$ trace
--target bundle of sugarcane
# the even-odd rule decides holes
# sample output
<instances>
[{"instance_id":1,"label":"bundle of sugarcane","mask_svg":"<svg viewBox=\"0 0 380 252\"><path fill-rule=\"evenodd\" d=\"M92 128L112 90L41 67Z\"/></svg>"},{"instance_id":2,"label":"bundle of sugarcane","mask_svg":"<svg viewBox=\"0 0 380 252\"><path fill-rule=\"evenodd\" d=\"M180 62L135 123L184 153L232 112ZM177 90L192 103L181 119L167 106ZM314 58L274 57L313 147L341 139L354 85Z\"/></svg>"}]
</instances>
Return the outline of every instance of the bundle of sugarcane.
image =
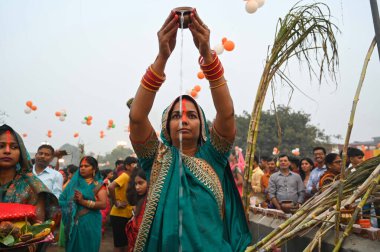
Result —
<instances>
[{"instance_id":1,"label":"bundle of sugarcane","mask_svg":"<svg viewBox=\"0 0 380 252\"><path fill-rule=\"evenodd\" d=\"M329 76L335 81L335 76L339 61L338 57L337 42L334 35L339 31L335 24L331 21L330 10L326 4L322 3L315 3L303 5L301 0L294 6L284 18L280 18L277 25L275 37L273 44L268 52L264 68L257 91L248 131L244 173L243 203L247 213L249 208L250 181L257 141L262 110L268 88L276 78L291 86L292 89L297 88L286 73L288 69L291 59L296 59L301 63L306 63L310 78L317 77L321 85L323 79ZM280 132L278 138L281 139Z\"/></svg>"},{"instance_id":2,"label":"bundle of sugarcane","mask_svg":"<svg viewBox=\"0 0 380 252\"><path fill-rule=\"evenodd\" d=\"M279 247L289 240L297 236L303 235L311 230L318 225L322 224L310 244L306 247L304 251L312 251L324 236L335 224L335 216L337 212L336 208L336 199L338 195L338 189L339 181L337 180L320 191L306 202L302 206L298 211L278 227L256 244L250 247L245 251L269 251L274 247ZM361 202L357 205L354 213L349 221L347 228L351 228L357 217L362 207L366 202L373 189L380 179L380 156L378 156L367 160L357 167L356 171L349 174L343 185L343 191L342 206L353 206L357 199L362 198ZM350 230L346 230L340 242L340 246L345 236L349 234Z\"/></svg>"}]
</instances>

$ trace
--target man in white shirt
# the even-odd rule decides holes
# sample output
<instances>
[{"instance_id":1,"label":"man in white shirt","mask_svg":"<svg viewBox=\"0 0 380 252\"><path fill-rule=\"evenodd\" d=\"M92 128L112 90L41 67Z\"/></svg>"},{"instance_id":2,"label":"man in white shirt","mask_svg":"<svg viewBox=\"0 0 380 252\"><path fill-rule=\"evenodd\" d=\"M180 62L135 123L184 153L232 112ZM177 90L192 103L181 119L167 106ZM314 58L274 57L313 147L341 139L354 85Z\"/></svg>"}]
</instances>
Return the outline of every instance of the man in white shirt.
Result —
<instances>
[{"instance_id":1,"label":"man in white shirt","mask_svg":"<svg viewBox=\"0 0 380 252\"><path fill-rule=\"evenodd\" d=\"M35 156L35 164L33 167L33 171L34 175L38 177L49 189L58 199L62 192L63 180L61 173L53 169L49 166L50 162L54 159L54 147L45 144L40 146Z\"/></svg>"}]
</instances>

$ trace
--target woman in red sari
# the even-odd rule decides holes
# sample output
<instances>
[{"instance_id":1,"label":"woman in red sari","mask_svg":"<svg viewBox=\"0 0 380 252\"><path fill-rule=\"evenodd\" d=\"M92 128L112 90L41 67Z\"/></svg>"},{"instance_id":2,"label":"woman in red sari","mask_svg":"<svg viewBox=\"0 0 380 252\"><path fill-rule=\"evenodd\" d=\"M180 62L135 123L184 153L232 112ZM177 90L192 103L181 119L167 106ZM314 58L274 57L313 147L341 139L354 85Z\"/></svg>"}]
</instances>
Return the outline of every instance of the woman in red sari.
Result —
<instances>
[{"instance_id":1,"label":"woman in red sari","mask_svg":"<svg viewBox=\"0 0 380 252\"><path fill-rule=\"evenodd\" d=\"M136 241L140 225L142 221L143 216L145 209L147 192L148 190L148 184L145 171L141 168L136 168L133 172L128 186L127 195L128 202L130 202L130 204L135 206L134 215L132 219L127 223L126 228L126 233L128 240L128 252L132 252L134 248L135 242Z\"/></svg>"}]
</instances>

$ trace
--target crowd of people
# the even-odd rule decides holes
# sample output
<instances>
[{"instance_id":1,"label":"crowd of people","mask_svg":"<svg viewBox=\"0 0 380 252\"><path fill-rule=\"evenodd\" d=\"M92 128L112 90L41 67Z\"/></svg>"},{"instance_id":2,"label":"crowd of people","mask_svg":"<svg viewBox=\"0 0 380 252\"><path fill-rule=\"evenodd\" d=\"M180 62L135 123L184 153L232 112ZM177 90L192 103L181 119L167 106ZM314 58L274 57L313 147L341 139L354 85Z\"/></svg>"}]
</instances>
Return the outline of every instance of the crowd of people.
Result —
<instances>
[{"instance_id":1,"label":"crowd of people","mask_svg":"<svg viewBox=\"0 0 380 252\"><path fill-rule=\"evenodd\" d=\"M202 22L195 9L191 12L188 26L199 54L199 64L209 83L216 116L210 128L203 110L191 96L183 95L176 98L162 113L160 140L148 117L158 90L165 80L165 67L175 47L180 18L177 13L171 12L158 33L159 52L153 63L148 68L130 106L130 138L136 156L129 156L122 160L116 161L114 170L100 170L97 159L84 155L77 166L71 165L58 171L50 166L55 154L54 147L45 144L38 148L33 167L21 137L7 125L0 126L0 202L15 202L36 205L38 220L53 219L58 223L55 233L59 238L59 245L64 246L66 251L99 251L108 216L112 227L114 251L243 251L252 242L241 200L243 184L244 162L242 150L237 147L231 155L236 130L233 104L229 91L222 64L215 52L210 49L210 29ZM255 157L250 183L251 204L291 212L298 208L304 201L333 180L338 178L342 161L340 155L332 153L326 155L325 148L317 147L314 151L314 162L310 158L296 159L285 154L274 157ZM353 171L364 155L350 155Z\"/></svg>"},{"instance_id":2,"label":"crowd of people","mask_svg":"<svg viewBox=\"0 0 380 252\"><path fill-rule=\"evenodd\" d=\"M259 207L276 209L287 213L291 213L295 211L308 199L320 190L322 191L330 184L335 181L340 179L342 163L342 153L327 153L325 147L315 147L313 150L313 160L308 157L301 158L292 155L282 154L268 157L264 156L259 159L255 155L250 179L249 180L251 185L249 194L251 204ZM244 161L241 150L231 154L230 159L230 166L235 178L236 185L241 188L243 180L238 178L243 176L244 168ZM357 166L364 161L364 152L357 148L349 147L347 153L348 158L346 166L346 171L350 173L355 172ZM363 210L363 218L369 218L370 214L371 204L366 204ZM374 207L377 216L380 212L379 206L376 203ZM240 150L237 146L235 149ZM380 222L376 225L380 226Z\"/></svg>"}]
</instances>

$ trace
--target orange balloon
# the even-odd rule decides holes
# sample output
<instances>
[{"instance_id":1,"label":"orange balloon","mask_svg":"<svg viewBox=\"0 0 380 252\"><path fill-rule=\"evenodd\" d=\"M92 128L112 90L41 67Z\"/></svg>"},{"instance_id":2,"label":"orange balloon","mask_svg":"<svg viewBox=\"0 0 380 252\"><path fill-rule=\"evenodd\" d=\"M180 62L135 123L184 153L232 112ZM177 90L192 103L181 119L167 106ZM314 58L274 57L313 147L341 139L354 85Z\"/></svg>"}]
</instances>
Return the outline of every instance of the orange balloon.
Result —
<instances>
[{"instance_id":1,"label":"orange balloon","mask_svg":"<svg viewBox=\"0 0 380 252\"><path fill-rule=\"evenodd\" d=\"M113 120L111 118L108 122L109 125L112 125L113 124Z\"/></svg>"},{"instance_id":2,"label":"orange balloon","mask_svg":"<svg viewBox=\"0 0 380 252\"><path fill-rule=\"evenodd\" d=\"M88 121L91 121L93 118L90 114L87 118Z\"/></svg>"},{"instance_id":3,"label":"orange balloon","mask_svg":"<svg viewBox=\"0 0 380 252\"><path fill-rule=\"evenodd\" d=\"M199 79L203 79L205 76L203 72L201 71L199 72L198 72L197 76Z\"/></svg>"},{"instance_id":4,"label":"orange balloon","mask_svg":"<svg viewBox=\"0 0 380 252\"><path fill-rule=\"evenodd\" d=\"M37 106L33 105L32 105L31 109L34 111L38 110L37 109Z\"/></svg>"},{"instance_id":5,"label":"orange balloon","mask_svg":"<svg viewBox=\"0 0 380 252\"><path fill-rule=\"evenodd\" d=\"M31 108L33 104L32 101L27 101L26 103L26 107L27 106Z\"/></svg>"},{"instance_id":6,"label":"orange balloon","mask_svg":"<svg viewBox=\"0 0 380 252\"><path fill-rule=\"evenodd\" d=\"M52 133L52 131L50 130L48 130L48 133Z\"/></svg>"},{"instance_id":7,"label":"orange balloon","mask_svg":"<svg viewBox=\"0 0 380 252\"><path fill-rule=\"evenodd\" d=\"M78 133L74 133L74 138L76 138L80 135Z\"/></svg>"},{"instance_id":8,"label":"orange balloon","mask_svg":"<svg viewBox=\"0 0 380 252\"><path fill-rule=\"evenodd\" d=\"M190 94L191 96L191 97L195 98L196 97L198 92L197 91L193 89Z\"/></svg>"},{"instance_id":9,"label":"orange balloon","mask_svg":"<svg viewBox=\"0 0 380 252\"><path fill-rule=\"evenodd\" d=\"M195 87L194 85L194 90L198 92L202 91L201 90L201 86L200 85L196 85Z\"/></svg>"},{"instance_id":10,"label":"orange balloon","mask_svg":"<svg viewBox=\"0 0 380 252\"><path fill-rule=\"evenodd\" d=\"M91 120L87 120L86 123L87 125L91 125Z\"/></svg>"},{"instance_id":11,"label":"orange balloon","mask_svg":"<svg viewBox=\"0 0 380 252\"><path fill-rule=\"evenodd\" d=\"M25 139L28 135L26 133L23 133L22 135Z\"/></svg>"},{"instance_id":12,"label":"orange balloon","mask_svg":"<svg viewBox=\"0 0 380 252\"><path fill-rule=\"evenodd\" d=\"M57 111L56 113L55 111L55 116L59 117L60 115L61 117L61 112Z\"/></svg>"},{"instance_id":13,"label":"orange balloon","mask_svg":"<svg viewBox=\"0 0 380 252\"><path fill-rule=\"evenodd\" d=\"M226 36L225 38L224 36L222 39L222 44L224 44L227 40Z\"/></svg>"},{"instance_id":14,"label":"orange balloon","mask_svg":"<svg viewBox=\"0 0 380 252\"><path fill-rule=\"evenodd\" d=\"M104 138L104 135L100 135L100 138Z\"/></svg>"},{"instance_id":15,"label":"orange balloon","mask_svg":"<svg viewBox=\"0 0 380 252\"><path fill-rule=\"evenodd\" d=\"M228 40L226 41L225 41L223 45L225 50L230 51L232 51L233 50L235 46L234 42L233 42L229 40Z\"/></svg>"}]
</instances>

